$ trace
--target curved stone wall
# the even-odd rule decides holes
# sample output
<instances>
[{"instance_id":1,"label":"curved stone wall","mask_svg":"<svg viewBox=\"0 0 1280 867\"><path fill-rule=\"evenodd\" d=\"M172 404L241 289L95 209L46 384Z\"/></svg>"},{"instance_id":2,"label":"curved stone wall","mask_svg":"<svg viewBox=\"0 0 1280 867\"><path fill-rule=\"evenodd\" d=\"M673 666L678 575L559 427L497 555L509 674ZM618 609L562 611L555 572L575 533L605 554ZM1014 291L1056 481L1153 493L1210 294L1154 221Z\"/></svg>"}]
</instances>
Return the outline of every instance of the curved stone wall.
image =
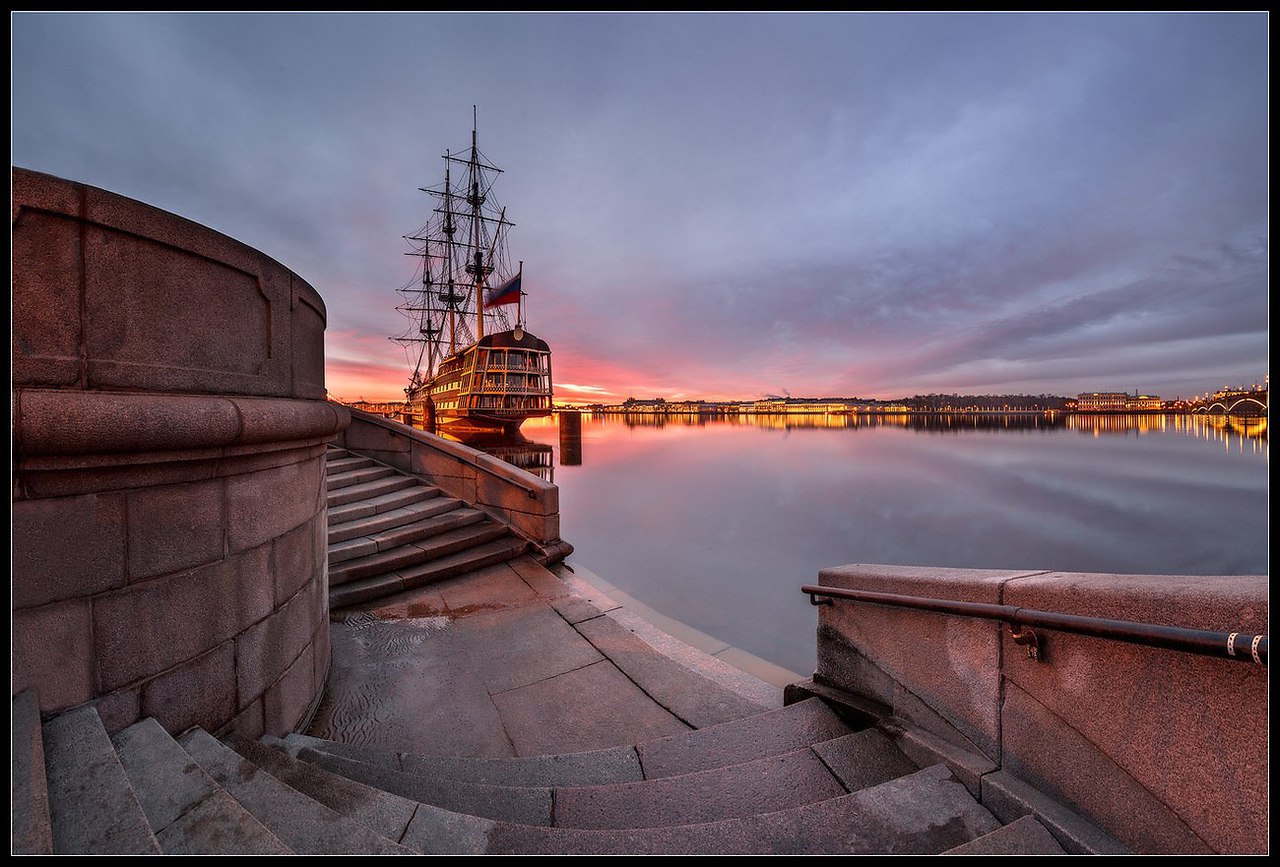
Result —
<instances>
[{"instance_id":1,"label":"curved stone wall","mask_svg":"<svg viewBox=\"0 0 1280 867\"><path fill-rule=\"evenodd\" d=\"M21 169L13 169L13 692L36 686L46 713L94 701L111 731L152 716L174 732L197 724L209 730L283 734L305 721L323 689L329 663L326 579L325 447L350 420L345 408L324 400L324 302L306 282L264 254L200 225L102 190Z\"/></svg>"}]
</instances>

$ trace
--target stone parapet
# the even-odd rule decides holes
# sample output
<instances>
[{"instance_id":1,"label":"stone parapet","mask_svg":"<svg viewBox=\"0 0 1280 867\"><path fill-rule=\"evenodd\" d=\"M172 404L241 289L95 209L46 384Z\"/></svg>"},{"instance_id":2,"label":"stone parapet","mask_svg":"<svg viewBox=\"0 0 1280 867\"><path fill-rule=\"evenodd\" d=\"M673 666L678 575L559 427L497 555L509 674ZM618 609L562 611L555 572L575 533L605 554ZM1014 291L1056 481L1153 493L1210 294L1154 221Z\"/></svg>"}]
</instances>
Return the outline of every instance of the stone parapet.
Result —
<instances>
[{"instance_id":1,"label":"stone parapet","mask_svg":"<svg viewBox=\"0 0 1280 867\"><path fill-rule=\"evenodd\" d=\"M464 445L376 415L351 409L351 422L339 436L336 444L422 478L449 494L477 507L535 544L543 553L543 562L556 562L565 558L573 549L560 538L559 487L500 459Z\"/></svg>"},{"instance_id":2,"label":"stone parapet","mask_svg":"<svg viewBox=\"0 0 1280 867\"><path fill-rule=\"evenodd\" d=\"M13 376L15 384L36 387L235 394L324 400L324 334L326 311L319 294L305 281L263 253L197 223L104 190L16 167L13 172Z\"/></svg>"},{"instance_id":3,"label":"stone parapet","mask_svg":"<svg viewBox=\"0 0 1280 867\"><path fill-rule=\"evenodd\" d=\"M1268 847L1267 671L1257 665L1049 630L1037 630L1045 644L1041 659L1031 659L1000 622L882 605L837 600L818 609L818 666L813 680L886 704L908 731L923 731L960 750L989 759L986 771L1024 781L1094 823L1134 851L1148 853L1263 853ZM1267 576L1135 576L852 565L821 570L818 582L825 586L966 601L1219 632L1265 633L1268 620Z\"/></svg>"},{"instance_id":4,"label":"stone parapet","mask_svg":"<svg viewBox=\"0 0 1280 867\"><path fill-rule=\"evenodd\" d=\"M151 716L175 733L197 724L211 731L284 734L304 722L323 691L328 668L326 444L350 421L346 409L323 399L324 306L314 289L270 258L219 233L146 205L84 185L15 168L13 175L13 391L12 687L15 693L34 686L46 714L93 702L112 732Z\"/></svg>"}]
</instances>

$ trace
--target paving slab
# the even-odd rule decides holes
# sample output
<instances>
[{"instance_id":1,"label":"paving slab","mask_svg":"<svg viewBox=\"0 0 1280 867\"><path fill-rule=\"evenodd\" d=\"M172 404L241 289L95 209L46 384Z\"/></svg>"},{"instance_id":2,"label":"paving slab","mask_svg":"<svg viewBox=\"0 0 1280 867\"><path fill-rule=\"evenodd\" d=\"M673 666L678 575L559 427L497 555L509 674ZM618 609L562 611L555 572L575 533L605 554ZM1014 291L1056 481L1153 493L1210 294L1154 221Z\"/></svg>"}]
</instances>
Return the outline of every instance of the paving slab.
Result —
<instances>
[{"instance_id":1,"label":"paving slab","mask_svg":"<svg viewBox=\"0 0 1280 867\"><path fill-rule=\"evenodd\" d=\"M739 693L705 677L637 636L631 629L608 615L578 622L573 627L641 688L669 711L693 727L699 728L755 714L768 709L766 705L750 700Z\"/></svg>"},{"instance_id":2,"label":"paving slab","mask_svg":"<svg viewBox=\"0 0 1280 867\"><path fill-rule=\"evenodd\" d=\"M517 755L524 756L577 752L631 744L689 730L688 726L656 703L606 659L591 665L522 687L494 695L493 699Z\"/></svg>"},{"instance_id":3,"label":"paving slab","mask_svg":"<svg viewBox=\"0 0 1280 867\"><path fill-rule=\"evenodd\" d=\"M486 756L515 755L501 716L466 650L459 650L434 633L450 628L445 618L422 618L385 622L372 617L361 627L350 621L331 629L333 661L327 689L306 734L331 740L423 753Z\"/></svg>"},{"instance_id":4,"label":"paving slab","mask_svg":"<svg viewBox=\"0 0 1280 867\"><path fill-rule=\"evenodd\" d=\"M43 745L49 797L53 854L158 854L161 850L96 710L90 705L61 714L43 725Z\"/></svg>"},{"instance_id":5,"label":"paving slab","mask_svg":"<svg viewBox=\"0 0 1280 867\"><path fill-rule=\"evenodd\" d=\"M457 617L464 617L485 612L525 606L538 601L537 595L508 563L501 563L477 571L465 576L440 582L435 588L445 602L451 615Z\"/></svg>"},{"instance_id":6,"label":"paving slab","mask_svg":"<svg viewBox=\"0 0 1280 867\"><path fill-rule=\"evenodd\" d=\"M706 728L639 743L637 749L646 779L659 778L747 761L767 755L775 755L849 734L851 730L819 699L814 698L772 711Z\"/></svg>"},{"instance_id":7,"label":"paving slab","mask_svg":"<svg viewBox=\"0 0 1280 867\"><path fill-rule=\"evenodd\" d=\"M457 619L452 640L459 646L465 647L491 694L526 686L597 662L604 658L599 651L552 610L541 604L490 612Z\"/></svg>"},{"instance_id":8,"label":"paving slab","mask_svg":"<svg viewBox=\"0 0 1280 867\"><path fill-rule=\"evenodd\" d=\"M847 791L810 749L802 749L750 762L667 778L599 786L556 789L555 826L570 828L647 828L702 823L781 810L844 795Z\"/></svg>"}]
</instances>

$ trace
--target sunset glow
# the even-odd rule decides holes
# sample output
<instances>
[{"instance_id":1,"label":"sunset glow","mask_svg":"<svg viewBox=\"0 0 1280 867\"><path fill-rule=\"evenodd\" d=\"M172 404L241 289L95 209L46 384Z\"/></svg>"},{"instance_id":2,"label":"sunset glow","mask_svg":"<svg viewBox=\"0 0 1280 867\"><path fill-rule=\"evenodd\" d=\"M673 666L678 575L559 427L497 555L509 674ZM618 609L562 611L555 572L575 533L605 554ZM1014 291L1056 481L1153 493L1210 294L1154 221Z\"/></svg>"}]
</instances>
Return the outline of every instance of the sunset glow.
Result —
<instances>
[{"instance_id":1,"label":"sunset glow","mask_svg":"<svg viewBox=\"0 0 1280 867\"><path fill-rule=\"evenodd\" d=\"M925 393L1056 393L1136 390L1173 398L1264 378L1268 361L1268 19L1265 13L597 14L19 14L13 17L13 163L115 191L207 225L275 258L315 286L327 305L328 388L335 398L400 398L413 366L390 337L404 332L397 291L413 277L406 238L426 222L443 152L468 146L474 106L481 151L504 171L494 185L512 224L508 250L522 263L528 330L550 344L557 402L781 396L892 398ZM479 43L502 46L463 87L432 87L438 71L467 69Z\"/></svg>"}]
</instances>

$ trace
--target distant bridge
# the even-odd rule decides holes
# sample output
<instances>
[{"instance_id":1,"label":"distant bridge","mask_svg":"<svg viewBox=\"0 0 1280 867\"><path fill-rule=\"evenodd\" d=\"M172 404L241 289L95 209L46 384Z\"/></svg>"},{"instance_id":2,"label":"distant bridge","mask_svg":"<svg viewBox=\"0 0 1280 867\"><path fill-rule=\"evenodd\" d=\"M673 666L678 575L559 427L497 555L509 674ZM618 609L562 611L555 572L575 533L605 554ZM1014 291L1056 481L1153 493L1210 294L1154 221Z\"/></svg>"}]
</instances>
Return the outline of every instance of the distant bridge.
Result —
<instances>
[{"instance_id":1,"label":"distant bridge","mask_svg":"<svg viewBox=\"0 0 1280 867\"><path fill-rule=\"evenodd\" d=\"M1255 416L1268 414L1268 390L1252 390L1250 391L1230 392L1215 394L1212 400L1195 408L1194 412L1207 414Z\"/></svg>"}]
</instances>

